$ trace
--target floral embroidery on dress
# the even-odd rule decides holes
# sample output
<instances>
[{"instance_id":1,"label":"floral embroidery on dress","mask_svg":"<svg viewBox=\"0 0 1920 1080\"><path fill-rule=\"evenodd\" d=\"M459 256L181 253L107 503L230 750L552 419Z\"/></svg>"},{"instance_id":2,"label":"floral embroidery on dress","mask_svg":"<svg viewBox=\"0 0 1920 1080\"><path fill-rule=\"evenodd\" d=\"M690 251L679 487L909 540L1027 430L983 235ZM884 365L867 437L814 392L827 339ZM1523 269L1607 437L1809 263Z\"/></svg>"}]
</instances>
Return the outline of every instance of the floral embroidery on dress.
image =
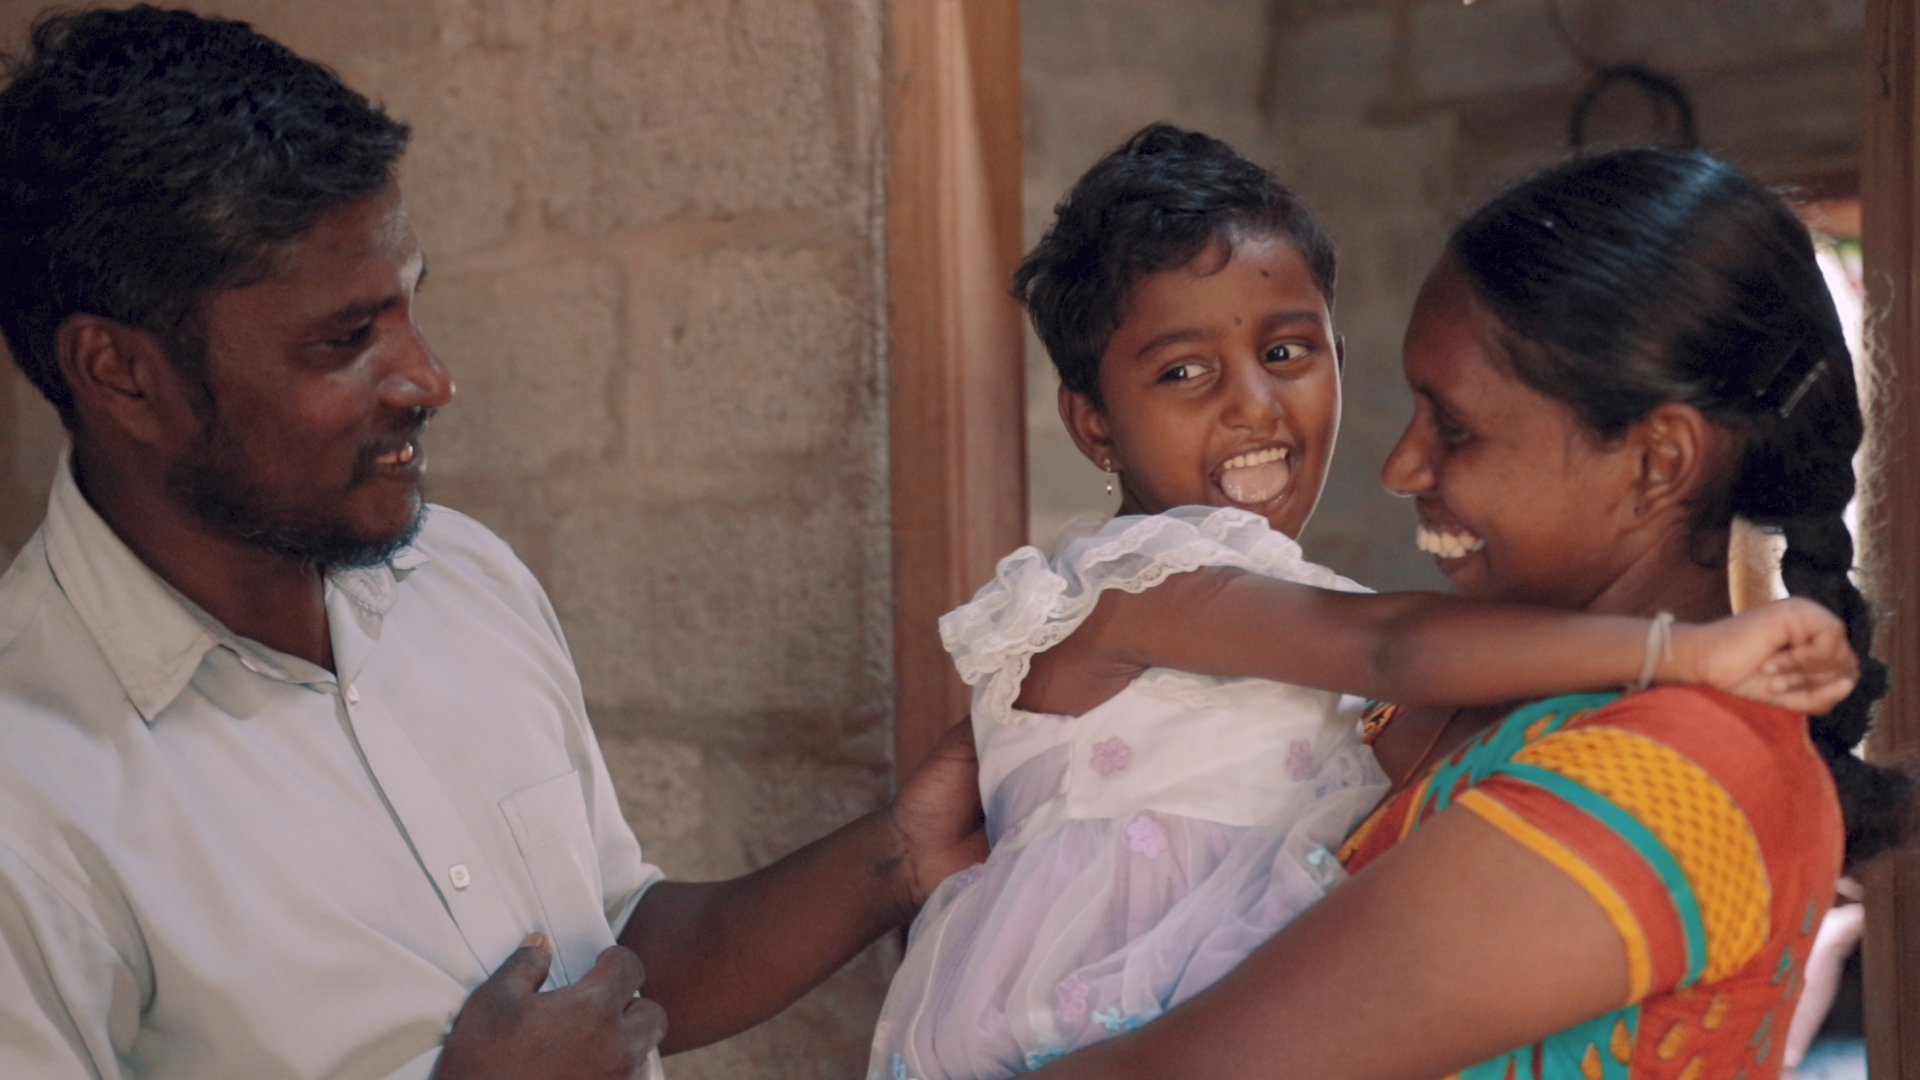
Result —
<instances>
[{"instance_id":1,"label":"floral embroidery on dress","mask_svg":"<svg viewBox=\"0 0 1920 1080\"><path fill-rule=\"evenodd\" d=\"M1311 780L1314 775L1315 757L1311 743L1303 739L1294 739L1289 744L1286 759L1286 767L1289 777L1296 782L1305 782Z\"/></svg>"},{"instance_id":2,"label":"floral embroidery on dress","mask_svg":"<svg viewBox=\"0 0 1920 1080\"><path fill-rule=\"evenodd\" d=\"M1105 1030L1116 1033L1136 1030L1158 1016L1157 1012L1127 1015L1123 1015L1116 1005L1115 1007L1092 1013L1092 1020Z\"/></svg>"},{"instance_id":3,"label":"floral embroidery on dress","mask_svg":"<svg viewBox=\"0 0 1920 1080\"><path fill-rule=\"evenodd\" d=\"M1065 1055L1065 1050L1051 1050L1043 1052L1030 1052L1026 1054L1026 1064L1029 1071L1035 1070L1048 1063Z\"/></svg>"},{"instance_id":4,"label":"floral embroidery on dress","mask_svg":"<svg viewBox=\"0 0 1920 1080\"><path fill-rule=\"evenodd\" d=\"M1126 769L1131 762L1132 750L1124 740L1114 737L1094 745L1091 761L1091 768L1103 778L1112 776Z\"/></svg>"},{"instance_id":5,"label":"floral embroidery on dress","mask_svg":"<svg viewBox=\"0 0 1920 1080\"><path fill-rule=\"evenodd\" d=\"M1056 1015L1063 1022L1069 1024L1077 1023L1087 1015L1091 988L1076 975L1071 975L1056 986Z\"/></svg>"},{"instance_id":6,"label":"floral embroidery on dress","mask_svg":"<svg viewBox=\"0 0 1920 1080\"><path fill-rule=\"evenodd\" d=\"M1169 839L1165 828L1158 820L1142 814L1129 823L1126 828L1129 849L1147 859L1156 859L1169 848Z\"/></svg>"}]
</instances>

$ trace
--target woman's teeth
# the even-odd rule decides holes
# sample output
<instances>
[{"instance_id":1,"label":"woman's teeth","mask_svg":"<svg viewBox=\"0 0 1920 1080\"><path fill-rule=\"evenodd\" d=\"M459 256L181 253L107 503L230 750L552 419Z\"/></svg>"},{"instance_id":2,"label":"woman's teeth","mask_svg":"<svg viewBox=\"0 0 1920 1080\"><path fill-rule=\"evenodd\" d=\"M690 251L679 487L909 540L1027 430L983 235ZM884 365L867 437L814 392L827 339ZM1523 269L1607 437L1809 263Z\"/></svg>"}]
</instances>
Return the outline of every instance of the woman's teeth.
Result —
<instances>
[{"instance_id":1,"label":"woman's teeth","mask_svg":"<svg viewBox=\"0 0 1920 1080\"><path fill-rule=\"evenodd\" d=\"M1256 505L1268 502L1283 493L1290 478L1289 450L1282 446L1235 456L1224 463L1220 481L1221 488L1233 502L1243 505Z\"/></svg>"},{"instance_id":2,"label":"woman's teeth","mask_svg":"<svg viewBox=\"0 0 1920 1080\"><path fill-rule=\"evenodd\" d=\"M379 464L387 466L402 465L410 463L416 455L415 445L410 441L397 450L381 456L376 460Z\"/></svg>"},{"instance_id":3,"label":"woman's teeth","mask_svg":"<svg viewBox=\"0 0 1920 1080\"><path fill-rule=\"evenodd\" d=\"M1416 546L1423 552L1448 558L1458 558L1481 549L1485 546L1485 541L1469 532L1443 532L1421 525L1416 528Z\"/></svg>"}]
</instances>

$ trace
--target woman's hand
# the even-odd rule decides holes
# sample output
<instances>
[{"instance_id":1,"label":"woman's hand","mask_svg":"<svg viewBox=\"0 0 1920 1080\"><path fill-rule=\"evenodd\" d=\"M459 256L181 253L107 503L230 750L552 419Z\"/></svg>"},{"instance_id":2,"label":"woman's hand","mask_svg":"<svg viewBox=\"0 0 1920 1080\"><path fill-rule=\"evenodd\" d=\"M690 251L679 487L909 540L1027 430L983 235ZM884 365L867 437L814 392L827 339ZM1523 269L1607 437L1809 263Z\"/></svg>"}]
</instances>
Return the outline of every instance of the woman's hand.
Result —
<instances>
[{"instance_id":1,"label":"woman's hand","mask_svg":"<svg viewBox=\"0 0 1920 1080\"><path fill-rule=\"evenodd\" d=\"M1657 683L1699 683L1788 710L1815 715L1824 714L1850 694L1859 677L1858 659L1847 641L1845 624L1820 604L1797 597L1764 604L1736 616L1711 623L1676 625L1670 654L1656 670Z\"/></svg>"}]
</instances>

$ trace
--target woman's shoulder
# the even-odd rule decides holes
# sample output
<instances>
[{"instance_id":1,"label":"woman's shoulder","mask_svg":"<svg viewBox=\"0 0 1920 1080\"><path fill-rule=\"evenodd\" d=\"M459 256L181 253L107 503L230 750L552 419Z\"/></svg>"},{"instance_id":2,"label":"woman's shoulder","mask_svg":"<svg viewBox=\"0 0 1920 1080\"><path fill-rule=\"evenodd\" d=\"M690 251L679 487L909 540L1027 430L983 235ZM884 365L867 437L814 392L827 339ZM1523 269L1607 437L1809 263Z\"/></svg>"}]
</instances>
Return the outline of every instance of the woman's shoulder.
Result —
<instances>
[{"instance_id":1,"label":"woman's shoulder","mask_svg":"<svg viewBox=\"0 0 1920 1080\"><path fill-rule=\"evenodd\" d=\"M1678 814L1696 823L1712 818L1743 835L1750 831L1766 846L1776 843L1824 848L1827 837L1840 829L1839 804L1827 767L1809 740L1805 717L1701 686L1673 686L1624 695L1575 695L1544 701L1515 712L1478 747L1480 759L1467 767L1476 777L1531 787L1580 789L1605 799L1636 819Z\"/></svg>"},{"instance_id":2,"label":"woman's shoulder","mask_svg":"<svg viewBox=\"0 0 1920 1080\"><path fill-rule=\"evenodd\" d=\"M1804 718L1706 688L1674 687L1557 708L1546 702L1531 722L1520 712L1500 760L1483 762L1471 786L1455 800L1510 835L1571 868L1616 915L1636 959L1636 991L1727 977L1749 961L1778 927L1797 920L1808 896L1820 896L1837 873L1842 831L1838 801L1825 767L1807 737Z\"/></svg>"},{"instance_id":3,"label":"woman's shoulder","mask_svg":"<svg viewBox=\"0 0 1920 1080\"><path fill-rule=\"evenodd\" d=\"M1746 805L1758 806L1782 791L1832 794L1827 768L1808 737L1806 718L1800 715L1704 686L1662 687L1623 696L1568 721L1556 734L1558 743L1623 760L1645 760L1648 765L1669 757L1701 771Z\"/></svg>"}]
</instances>

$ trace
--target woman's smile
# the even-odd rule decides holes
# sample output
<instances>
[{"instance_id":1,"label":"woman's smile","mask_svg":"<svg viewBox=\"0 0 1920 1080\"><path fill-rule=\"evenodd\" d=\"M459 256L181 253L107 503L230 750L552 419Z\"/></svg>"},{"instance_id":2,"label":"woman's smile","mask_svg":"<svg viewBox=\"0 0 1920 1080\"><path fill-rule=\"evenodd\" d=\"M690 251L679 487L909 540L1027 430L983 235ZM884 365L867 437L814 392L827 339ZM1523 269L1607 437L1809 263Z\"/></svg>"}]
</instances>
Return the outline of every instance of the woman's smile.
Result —
<instances>
[{"instance_id":1,"label":"woman's smile","mask_svg":"<svg viewBox=\"0 0 1920 1080\"><path fill-rule=\"evenodd\" d=\"M1434 527L1423 522L1416 527L1415 542L1420 551L1437 556L1444 571L1446 560L1459 560L1470 554L1479 552L1486 547L1485 540L1470 532L1456 527Z\"/></svg>"}]
</instances>

